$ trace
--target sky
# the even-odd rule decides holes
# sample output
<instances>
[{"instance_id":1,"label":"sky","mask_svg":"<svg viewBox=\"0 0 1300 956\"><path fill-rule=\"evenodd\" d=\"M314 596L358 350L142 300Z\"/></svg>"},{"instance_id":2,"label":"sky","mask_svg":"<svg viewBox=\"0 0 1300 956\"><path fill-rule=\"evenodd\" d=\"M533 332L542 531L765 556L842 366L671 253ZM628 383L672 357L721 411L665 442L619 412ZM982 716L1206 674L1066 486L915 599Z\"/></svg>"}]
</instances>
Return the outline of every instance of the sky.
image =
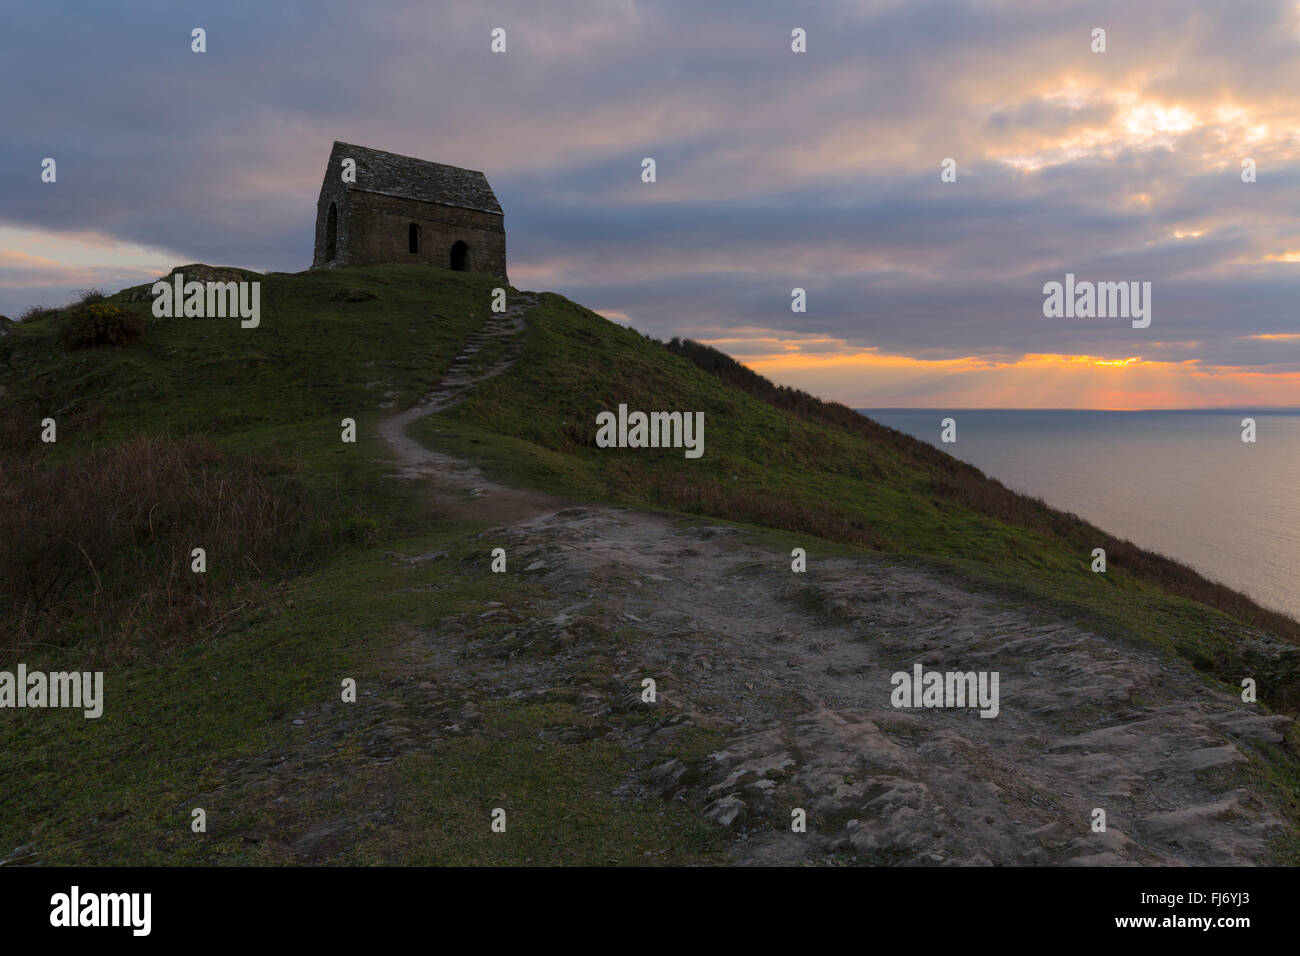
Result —
<instances>
[{"instance_id":1,"label":"sky","mask_svg":"<svg viewBox=\"0 0 1300 956\"><path fill-rule=\"evenodd\" d=\"M316 198L334 139L485 171L505 211L510 279L519 288L555 291L656 338L689 337L714 345L774 380L858 407L989 407L1126 408L1300 405L1300 5L1295 2L1109 2L656 0L176 2L6 0L0 17L0 315L70 301L78 290L139 284L188 262L299 272L311 263ZM1135 329L1128 318L1045 317L1045 283L1151 282L1151 325ZM41 182L43 158L57 160L57 182ZM206 30L207 52L191 51L193 28ZM493 29L505 29L506 52L491 52ZM805 289L806 312L792 312L792 289ZM656 182L641 181L644 158L656 160ZM791 50L795 28L806 31L806 53ZM943 160L955 160L955 181L942 181ZM1243 161L1253 160L1256 181L1243 182ZM1094 52L1096 28L1105 30L1106 52Z\"/></svg>"}]
</instances>

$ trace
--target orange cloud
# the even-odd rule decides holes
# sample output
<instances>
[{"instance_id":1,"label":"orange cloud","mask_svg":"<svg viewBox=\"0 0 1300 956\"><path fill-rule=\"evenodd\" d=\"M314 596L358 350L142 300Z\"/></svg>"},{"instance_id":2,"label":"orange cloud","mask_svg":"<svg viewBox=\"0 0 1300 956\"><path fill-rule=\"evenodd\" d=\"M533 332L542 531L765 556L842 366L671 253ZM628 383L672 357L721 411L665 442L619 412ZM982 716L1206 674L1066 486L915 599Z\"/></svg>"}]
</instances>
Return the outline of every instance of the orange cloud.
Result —
<instances>
[{"instance_id":1,"label":"orange cloud","mask_svg":"<svg viewBox=\"0 0 1300 956\"><path fill-rule=\"evenodd\" d=\"M123 242L98 232L61 232L0 226L0 288L42 288L93 287L106 282L106 276L142 282L166 273L181 259L176 253Z\"/></svg>"},{"instance_id":2,"label":"orange cloud","mask_svg":"<svg viewBox=\"0 0 1300 956\"><path fill-rule=\"evenodd\" d=\"M1249 404L1292 405L1300 398L1300 372L1275 372L1232 366L1203 366L1197 358L1173 362L1133 356L1110 357L1087 355L1031 354L1004 360L972 356L930 359L860 350L830 355L774 353L746 358L745 364L774 381L837 399L855 407L897 407L1088 408L1116 409L1202 407Z\"/></svg>"}]
</instances>

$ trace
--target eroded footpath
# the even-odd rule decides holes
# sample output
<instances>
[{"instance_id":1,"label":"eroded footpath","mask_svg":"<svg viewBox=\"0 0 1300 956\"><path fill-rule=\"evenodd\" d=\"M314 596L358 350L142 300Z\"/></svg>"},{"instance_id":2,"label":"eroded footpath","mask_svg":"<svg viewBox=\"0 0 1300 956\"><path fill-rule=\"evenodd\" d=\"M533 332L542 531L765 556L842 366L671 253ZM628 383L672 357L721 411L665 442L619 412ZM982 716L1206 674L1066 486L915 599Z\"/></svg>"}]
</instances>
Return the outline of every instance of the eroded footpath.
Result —
<instances>
[{"instance_id":1,"label":"eroded footpath","mask_svg":"<svg viewBox=\"0 0 1300 956\"><path fill-rule=\"evenodd\" d=\"M475 339L436 393L382 425L405 479L423 481L457 516L493 525L475 545L506 548L510 570L531 585L528 600L491 602L412 637L399 657L411 674L436 674L441 692L460 695L455 733L473 733L482 700L565 697L578 700L588 723L572 732L616 740L636 767L619 793L687 803L725 831L729 859L741 864L840 861L897 864L1266 864L1286 822L1248 770L1254 745L1280 742L1290 718L1267 715L1182 662L1066 624L1033 618L1026 610L923 569L885 560L810 557L806 574L792 574L789 555L748 532L631 510L569 503L490 482L471 464L428 450L404 433L411 421L454 405L476 382L507 369L518 350L507 346L496 365L475 377L465 370L487 335L517 342L531 299L524 295ZM891 675L919 663L929 670L999 672L1000 713L988 720L972 709L891 707ZM398 749L435 747L444 728L406 719ZM716 745L690 759L662 759L672 741L695 730ZM807 833L791 832L793 809L807 811ZM645 708L645 721L600 721ZM656 683L656 702L642 701L643 679ZM1098 807L1106 812L1105 833L1091 828Z\"/></svg>"}]
</instances>

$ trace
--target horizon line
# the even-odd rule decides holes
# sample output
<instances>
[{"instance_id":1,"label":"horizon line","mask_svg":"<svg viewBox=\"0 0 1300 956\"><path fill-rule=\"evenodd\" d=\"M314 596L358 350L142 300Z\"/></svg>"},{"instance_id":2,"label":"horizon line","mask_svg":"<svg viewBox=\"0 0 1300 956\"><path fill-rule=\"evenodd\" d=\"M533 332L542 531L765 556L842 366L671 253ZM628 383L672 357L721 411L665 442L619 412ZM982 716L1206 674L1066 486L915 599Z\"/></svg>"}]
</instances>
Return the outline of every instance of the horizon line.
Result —
<instances>
[{"instance_id":1,"label":"horizon line","mask_svg":"<svg viewBox=\"0 0 1300 956\"><path fill-rule=\"evenodd\" d=\"M850 406L857 411L996 411L1097 412L1233 412L1245 411L1266 412L1287 412L1300 413L1300 405L1233 405L1211 406L1106 408L1082 407L996 406L951 406Z\"/></svg>"}]
</instances>

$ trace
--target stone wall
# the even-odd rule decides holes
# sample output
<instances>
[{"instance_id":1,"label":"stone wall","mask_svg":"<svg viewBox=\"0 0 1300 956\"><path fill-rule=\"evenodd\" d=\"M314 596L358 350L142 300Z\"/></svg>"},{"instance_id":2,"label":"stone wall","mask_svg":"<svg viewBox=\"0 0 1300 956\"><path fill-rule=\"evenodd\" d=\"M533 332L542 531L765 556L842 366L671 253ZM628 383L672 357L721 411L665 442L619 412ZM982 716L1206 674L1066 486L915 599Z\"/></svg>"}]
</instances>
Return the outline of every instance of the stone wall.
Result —
<instances>
[{"instance_id":1,"label":"stone wall","mask_svg":"<svg viewBox=\"0 0 1300 956\"><path fill-rule=\"evenodd\" d=\"M318 200L318 213L317 217L313 268L326 268L346 264L348 247L346 236L347 189L336 170L328 170ZM328 210L331 203L336 205L338 220L336 255L332 261L325 258L327 233Z\"/></svg>"},{"instance_id":2,"label":"stone wall","mask_svg":"<svg viewBox=\"0 0 1300 956\"><path fill-rule=\"evenodd\" d=\"M468 271L504 277L507 273L503 217L484 212L421 202L397 197L354 191L349 196L348 232L349 236L348 264L419 262L445 269L450 267L450 250L457 241L464 241L469 247ZM409 253L408 232L411 222L421 226L419 253Z\"/></svg>"},{"instance_id":3,"label":"stone wall","mask_svg":"<svg viewBox=\"0 0 1300 956\"><path fill-rule=\"evenodd\" d=\"M506 278L506 255L503 217L487 212L440 205L399 197L346 189L331 189L328 181L318 203L315 268L390 263L419 263L446 269L451 267L451 248L459 240L469 247L467 270ZM332 261L324 259L329 202L336 203L338 219L336 255ZM409 227L413 222L421 227L419 252L412 254L408 249Z\"/></svg>"}]
</instances>

